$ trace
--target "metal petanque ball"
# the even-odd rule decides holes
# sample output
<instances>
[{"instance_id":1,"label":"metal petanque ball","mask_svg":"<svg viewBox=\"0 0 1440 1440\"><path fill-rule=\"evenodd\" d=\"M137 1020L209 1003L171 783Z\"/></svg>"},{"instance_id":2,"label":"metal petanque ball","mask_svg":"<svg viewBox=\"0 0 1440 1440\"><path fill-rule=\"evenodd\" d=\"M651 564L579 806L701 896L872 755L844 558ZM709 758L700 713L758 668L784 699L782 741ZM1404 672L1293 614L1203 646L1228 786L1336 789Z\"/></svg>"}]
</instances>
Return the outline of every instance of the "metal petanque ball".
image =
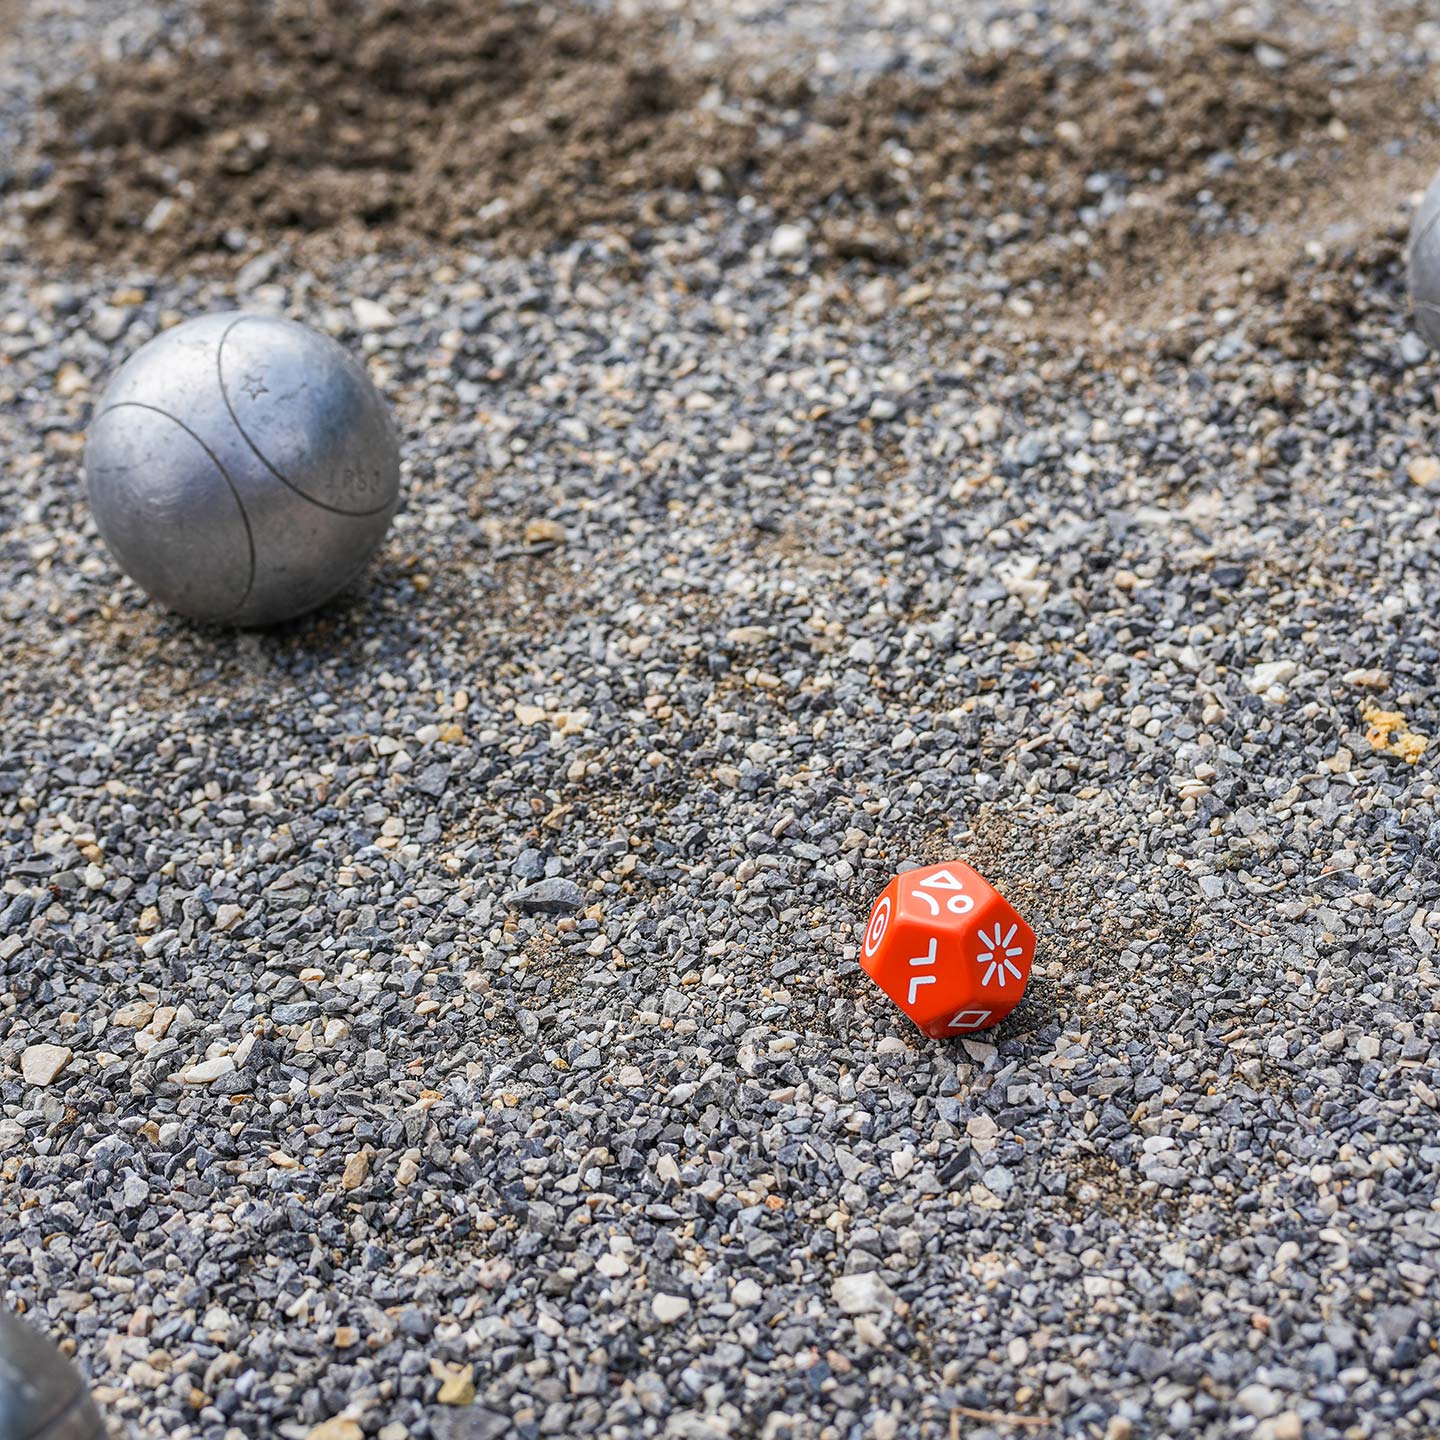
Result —
<instances>
[{"instance_id":1,"label":"metal petanque ball","mask_svg":"<svg viewBox=\"0 0 1440 1440\"><path fill-rule=\"evenodd\" d=\"M1440 173L1431 182L1413 220L1408 251L1408 285L1415 312L1415 328L1432 347L1440 348Z\"/></svg>"},{"instance_id":2,"label":"metal petanque ball","mask_svg":"<svg viewBox=\"0 0 1440 1440\"><path fill-rule=\"evenodd\" d=\"M123 365L106 387L90 430L85 459L91 505L102 537L119 566L154 599L193 619L254 627L290 618L322 604L354 577L382 541L399 500L399 448L388 411L359 362L331 339L281 317L229 311L188 321L151 339Z\"/></svg>"},{"instance_id":3,"label":"metal petanque ball","mask_svg":"<svg viewBox=\"0 0 1440 1440\"><path fill-rule=\"evenodd\" d=\"M78 1371L47 1337L0 1307L0 1436L7 1440L105 1440L105 1428Z\"/></svg>"}]
</instances>

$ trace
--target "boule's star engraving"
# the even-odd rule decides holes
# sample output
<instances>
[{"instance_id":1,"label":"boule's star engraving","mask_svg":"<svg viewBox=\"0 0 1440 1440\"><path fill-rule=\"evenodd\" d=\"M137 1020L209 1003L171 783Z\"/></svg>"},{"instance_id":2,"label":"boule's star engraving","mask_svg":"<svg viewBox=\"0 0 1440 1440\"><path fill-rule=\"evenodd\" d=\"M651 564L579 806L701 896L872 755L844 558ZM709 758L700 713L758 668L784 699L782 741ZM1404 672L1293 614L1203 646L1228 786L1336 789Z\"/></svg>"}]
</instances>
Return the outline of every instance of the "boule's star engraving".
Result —
<instances>
[{"instance_id":1,"label":"boule's star engraving","mask_svg":"<svg viewBox=\"0 0 1440 1440\"><path fill-rule=\"evenodd\" d=\"M250 370L242 379L240 387L249 397L253 401L263 394L269 393L268 387L258 373Z\"/></svg>"}]
</instances>

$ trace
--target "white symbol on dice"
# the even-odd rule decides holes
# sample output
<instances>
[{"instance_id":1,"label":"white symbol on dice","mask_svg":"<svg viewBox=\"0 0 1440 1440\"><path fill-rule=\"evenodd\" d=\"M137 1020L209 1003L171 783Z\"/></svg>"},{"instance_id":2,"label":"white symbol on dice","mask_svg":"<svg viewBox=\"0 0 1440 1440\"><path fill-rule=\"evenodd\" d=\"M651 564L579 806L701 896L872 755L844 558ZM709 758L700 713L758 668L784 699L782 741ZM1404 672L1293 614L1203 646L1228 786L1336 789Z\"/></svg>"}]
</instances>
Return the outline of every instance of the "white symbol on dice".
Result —
<instances>
[{"instance_id":1,"label":"white symbol on dice","mask_svg":"<svg viewBox=\"0 0 1440 1440\"><path fill-rule=\"evenodd\" d=\"M938 917L941 912L940 902L927 891L931 889L955 892L963 892L963 883L947 868L917 882L911 897L923 901L930 907L932 917ZM974 899L965 893L953 893L945 904L945 909L954 915L964 915L974 908Z\"/></svg>"},{"instance_id":2,"label":"white symbol on dice","mask_svg":"<svg viewBox=\"0 0 1440 1440\"><path fill-rule=\"evenodd\" d=\"M957 1013L948 1023L948 1029L964 1031L980 1029L989 1021L992 1012L988 1010L964 1009Z\"/></svg>"},{"instance_id":3,"label":"white symbol on dice","mask_svg":"<svg viewBox=\"0 0 1440 1440\"><path fill-rule=\"evenodd\" d=\"M935 965L937 957L937 938L931 938L926 956L911 958L908 963L912 967L930 967ZM919 988L924 985L936 983L936 978L933 974L924 976L912 976L910 980L907 1004L914 1005Z\"/></svg>"},{"instance_id":4,"label":"white symbol on dice","mask_svg":"<svg viewBox=\"0 0 1440 1440\"><path fill-rule=\"evenodd\" d=\"M987 966L981 985L990 985L992 978L998 978L998 984L1002 989L1007 984L1006 971L1017 980L1022 979L1021 972L1012 961L1023 954L1023 946L1011 944L1019 926L1012 924L1002 939L1000 925L996 922L992 935L982 930L978 936L982 948L976 955L977 963Z\"/></svg>"},{"instance_id":5,"label":"white symbol on dice","mask_svg":"<svg viewBox=\"0 0 1440 1440\"><path fill-rule=\"evenodd\" d=\"M867 958L873 958L887 930L891 912L891 903L889 895L881 898L871 918L867 932L864 949Z\"/></svg>"}]
</instances>

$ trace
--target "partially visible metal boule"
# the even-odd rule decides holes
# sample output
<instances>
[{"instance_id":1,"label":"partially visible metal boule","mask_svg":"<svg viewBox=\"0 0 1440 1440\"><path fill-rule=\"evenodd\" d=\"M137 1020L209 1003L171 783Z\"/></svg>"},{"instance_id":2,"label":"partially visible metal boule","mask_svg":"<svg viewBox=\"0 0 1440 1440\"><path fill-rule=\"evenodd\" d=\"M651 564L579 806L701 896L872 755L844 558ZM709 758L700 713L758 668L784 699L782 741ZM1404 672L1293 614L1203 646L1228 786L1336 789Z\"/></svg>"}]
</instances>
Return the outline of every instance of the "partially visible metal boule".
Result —
<instances>
[{"instance_id":1,"label":"partially visible metal boule","mask_svg":"<svg viewBox=\"0 0 1440 1440\"><path fill-rule=\"evenodd\" d=\"M78 1371L46 1336L7 1310L0 1307L0 1436L5 1440L105 1440L105 1427Z\"/></svg>"},{"instance_id":2,"label":"partially visible metal boule","mask_svg":"<svg viewBox=\"0 0 1440 1440\"><path fill-rule=\"evenodd\" d=\"M1440 173L1431 182L1413 220L1407 256L1407 274L1409 290L1415 313L1415 328L1432 347L1440 348Z\"/></svg>"},{"instance_id":3,"label":"partially visible metal boule","mask_svg":"<svg viewBox=\"0 0 1440 1440\"><path fill-rule=\"evenodd\" d=\"M399 497L399 449L388 411L361 364L334 341L294 322L272 316L233 311L192 320L158 335L128 360L108 384L91 427L85 461L92 508L103 539L122 569L156 600L194 619L260 626L299 615L332 597L361 569L386 533Z\"/></svg>"}]
</instances>

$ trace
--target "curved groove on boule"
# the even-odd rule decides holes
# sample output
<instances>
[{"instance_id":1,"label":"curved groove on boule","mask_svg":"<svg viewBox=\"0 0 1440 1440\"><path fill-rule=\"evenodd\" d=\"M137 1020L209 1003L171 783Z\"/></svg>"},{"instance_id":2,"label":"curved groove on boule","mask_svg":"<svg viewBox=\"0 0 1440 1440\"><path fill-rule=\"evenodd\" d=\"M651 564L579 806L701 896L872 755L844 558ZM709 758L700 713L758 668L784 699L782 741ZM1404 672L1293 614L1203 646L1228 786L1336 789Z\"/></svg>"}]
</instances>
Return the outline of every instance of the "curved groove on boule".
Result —
<instances>
[{"instance_id":1,"label":"curved groove on boule","mask_svg":"<svg viewBox=\"0 0 1440 1440\"><path fill-rule=\"evenodd\" d=\"M233 613L242 609L249 599L255 583L257 560L253 533L249 517L239 491L222 462L201 437L181 420L161 408L138 401L120 401L96 414L93 424L97 424L106 415L125 408L145 410L160 415L180 428L196 442L212 462L223 479L238 509L246 537L249 565L245 588L240 598L227 613Z\"/></svg>"},{"instance_id":2,"label":"curved groove on boule","mask_svg":"<svg viewBox=\"0 0 1440 1440\"><path fill-rule=\"evenodd\" d=\"M1421 229L1410 237L1407 248L1410 253L1414 252L1440 221L1440 205L1437 205L1434 213L1430 215ZM1421 207L1423 211L1423 201Z\"/></svg>"},{"instance_id":3,"label":"curved groove on boule","mask_svg":"<svg viewBox=\"0 0 1440 1440\"><path fill-rule=\"evenodd\" d=\"M345 509L318 499L302 489L279 471L256 444L242 424L233 407L224 378L224 352L226 343L234 329L252 317L242 314L232 321L221 336L216 348L216 373L220 394L237 432L266 471L300 498L322 510L344 517L364 518L383 513L394 503L393 497L374 507L364 510Z\"/></svg>"},{"instance_id":4,"label":"curved groove on boule","mask_svg":"<svg viewBox=\"0 0 1440 1440\"><path fill-rule=\"evenodd\" d=\"M1420 336L1433 348L1437 346L1433 336L1440 336L1440 301L1428 300L1412 300L1411 304L1416 312L1416 330L1420 331ZM1426 321L1434 326L1434 331L1421 327L1420 321Z\"/></svg>"}]
</instances>

